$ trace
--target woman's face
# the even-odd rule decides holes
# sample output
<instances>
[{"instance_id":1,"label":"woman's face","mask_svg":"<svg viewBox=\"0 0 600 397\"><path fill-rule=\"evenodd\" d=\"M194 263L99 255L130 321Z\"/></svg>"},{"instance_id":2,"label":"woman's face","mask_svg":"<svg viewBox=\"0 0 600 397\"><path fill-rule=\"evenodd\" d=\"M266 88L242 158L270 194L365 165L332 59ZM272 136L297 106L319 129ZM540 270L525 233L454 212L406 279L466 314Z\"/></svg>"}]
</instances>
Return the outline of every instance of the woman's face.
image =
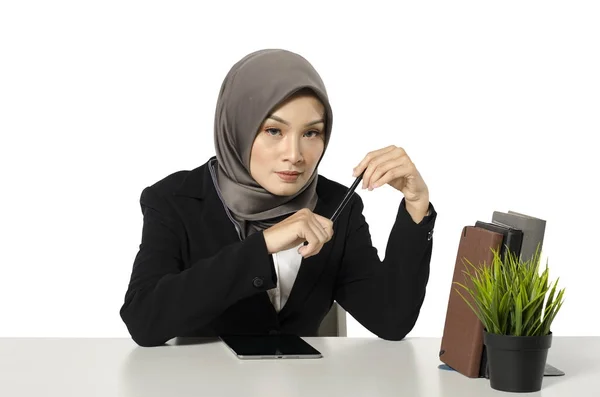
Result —
<instances>
[{"instance_id":1,"label":"woman's face","mask_svg":"<svg viewBox=\"0 0 600 397\"><path fill-rule=\"evenodd\" d=\"M324 150L324 106L317 98L309 94L300 94L290 98L275 109L264 121L259 130L252 146L250 161L250 172L252 177L265 189L273 194L281 196L293 195L300 190L311 177Z\"/></svg>"}]
</instances>

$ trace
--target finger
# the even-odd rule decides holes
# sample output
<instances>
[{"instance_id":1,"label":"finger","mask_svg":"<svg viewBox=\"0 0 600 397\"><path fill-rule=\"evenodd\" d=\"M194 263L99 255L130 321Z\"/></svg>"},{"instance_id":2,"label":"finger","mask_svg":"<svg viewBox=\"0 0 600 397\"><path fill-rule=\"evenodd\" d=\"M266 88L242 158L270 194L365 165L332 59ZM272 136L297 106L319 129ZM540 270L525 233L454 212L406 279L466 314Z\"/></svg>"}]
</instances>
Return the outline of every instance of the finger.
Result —
<instances>
[{"instance_id":1,"label":"finger","mask_svg":"<svg viewBox=\"0 0 600 397\"><path fill-rule=\"evenodd\" d=\"M369 164L363 176L363 182L362 187L363 189L369 187L372 181L372 177L373 175L381 164L394 159L400 159L405 156L405 152L401 149L397 147L397 150L393 150L380 155L372 160Z\"/></svg>"},{"instance_id":2,"label":"finger","mask_svg":"<svg viewBox=\"0 0 600 397\"><path fill-rule=\"evenodd\" d=\"M394 150L397 146L391 145L390 146L377 150L369 152L354 169L354 175L357 176L361 174L367 167L372 160L380 155Z\"/></svg>"},{"instance_id":3,"label":"finger","mask_svg":"<svg viewBox=\"0 0 600 397\"><path fill-rule=\"evenodd\" d=\"M415 170L414 166L408 165L405 164L399 167L395 167L391 169L383 175L376 181L374 181L373 188L376 188L382 186L387 183L396 179L403 177L405 178L414 175L414 170Z\"/></svg>"},{"instance_id":4,"label":"finger","mask_svg":"<svg viewBox=\"0 0 600 397\"><path fill-rule=\"evenodd\" d=\"M356 176L360 175L365 168L366 170L366 168L372 159L384 153L394 150L397 146L392 145L385 148L374 151L368 153L358 165L354 168L354 172L353 175Z\"/></svg>"},{"instance_id":5,"label":"finger","mask_svg":"<svg viewBox=\"0 0 600 397\"><path fill-rule=\"evenodd\" d=\"M327 230L327 227L324 226L319 222L315 220L314 226L317 230L318 229L320 240L321 245L323 245L329 241L330 239L330 231Z\"/></svg>"},{"instance_id":6,"label":"finger","mask_svg":"<svg viewBox=\"0 0 600 397\"><path fill-rule=\"evenodd\" d=\"M307 224L311 222L316 222L317 228L318 231L322 230L327 224L328 223L332 223L330 220L310 211L311 210L305 210L308 212L304 212L305 219L304 220ZM305 241L305 245L309 244Z\"/></svg>"},{"instance_id":7,"label":"finger","mask_svg":"<svg viewBox=\"0 0 600 397\"><path fill-rule=\"evenodd\" d=\"M310 252L305 250L305 257L309 257L318 254L321 250L323 246L328 240L328 235L320 223L313 216L310 226L314 234L317 236L318 240L319 241L315 242Z\"/></svg>"},{"instance_id":8,"label":"finger","mask_svg":"<svg viewBox=\"0 0 600 397\"><path fill-rule=\"evenodd\" d=\"M370 190L383 185L383 183L378 183L382 176L394 169L397 168L405 170L410 170L410 161L407 156L402 156L402 157L389 160L378 165L376 169L370 177L368 186L366 187ZM404 174L400 174L398 177L406 176Z\"/></svg>"},{"instance_id":9,"label":"finger","mask_svg":"<svg viewBox=\"0 0 600 397\"><path fill-rule=\"evenodd\" d=\"M311 221L311 226L313 230L319 239L319 243L324 244L328 239L328 235L326 231L319 221L314 216Z\"/></svg>"},{"instance_id":10,"label":"finger","mask_svg":"<svg viewBox=\"0 0 600 397\"><path fill-rule=\"evenodd\" d=\"M307 235L311 237L307 240L309 244L305 246L302 253L304 257L308 257L317 254L320 250L326 238L326 235L319 223L314 220L314 216L309 219L307 219L305 226L307 230Z\"/></svg>"},{"instance_id":11,"label":"finger","mask_svg":"<svg viewBox=\"0 0 600 397\"><path fill-rule=\"evenodd\" d=\"M327 233L328 237L328 242L332 238L334 233L333 226L333 222L329 219L324 217L317 214L315 214L316 219Z\"/></svg>"},{"instance_id":12,"label":"finger","mask_svg":"<svg viewBox=\"0 0 600 397\"><path fill-rule=\"evenodd\" d=\"M308 243L308 245L304 245L299 248L298 251L303 257L308 257L314 252L315 248L319 243L319 239L310 226L307 226L303 232L304 238Z\"/></svg>"}]
</instances>

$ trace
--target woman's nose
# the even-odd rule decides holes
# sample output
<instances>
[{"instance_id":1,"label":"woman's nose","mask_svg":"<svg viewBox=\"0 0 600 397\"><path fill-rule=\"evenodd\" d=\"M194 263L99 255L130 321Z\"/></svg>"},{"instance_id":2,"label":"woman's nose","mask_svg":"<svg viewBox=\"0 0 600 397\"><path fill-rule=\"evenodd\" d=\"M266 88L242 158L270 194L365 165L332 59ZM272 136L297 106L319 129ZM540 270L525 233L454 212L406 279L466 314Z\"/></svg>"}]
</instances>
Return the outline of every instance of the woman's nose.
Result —
<instances>
[{"instance_id":1,"label":"woman's nose","mask_svg":"<svg viewBox=\"0 0 600 397\"><path fill-rule=\"evenodd\" d=\"M284 153L285 159L293 163L299 162L303 160L302 150L301 145L299 141L295 139L288 139L284 144Z\"/></svg>"}]
</instances>

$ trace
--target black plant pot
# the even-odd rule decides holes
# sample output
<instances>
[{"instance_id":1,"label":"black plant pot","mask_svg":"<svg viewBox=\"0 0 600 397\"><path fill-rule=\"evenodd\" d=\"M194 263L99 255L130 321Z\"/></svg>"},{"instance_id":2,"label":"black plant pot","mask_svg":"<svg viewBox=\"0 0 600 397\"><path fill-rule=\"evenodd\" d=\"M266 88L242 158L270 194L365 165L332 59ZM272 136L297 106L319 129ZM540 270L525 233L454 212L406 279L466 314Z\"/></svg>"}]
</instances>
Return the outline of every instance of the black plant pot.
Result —
<instances>
[{"instance_id":1,"label":"black plant pot","mask_svg":"<svg viewBox=\"0 0 600 397\"><path fill-rule=\"evenodd\" d=\"M497 390L512 392L534 392L541 390L548 350L551 346L552 332L544 336L518 336L491 334L484 331L484 340L489 368L490 387Z\"/></svg>"}]
</instances>

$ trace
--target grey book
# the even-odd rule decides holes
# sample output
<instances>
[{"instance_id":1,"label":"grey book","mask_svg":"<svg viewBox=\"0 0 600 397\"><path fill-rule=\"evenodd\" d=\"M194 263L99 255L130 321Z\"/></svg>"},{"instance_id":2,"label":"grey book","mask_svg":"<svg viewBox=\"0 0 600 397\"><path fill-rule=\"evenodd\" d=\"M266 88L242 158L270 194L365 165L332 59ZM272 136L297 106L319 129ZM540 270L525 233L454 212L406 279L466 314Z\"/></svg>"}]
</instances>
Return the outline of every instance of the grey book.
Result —
<instances>
[{"instance_id":1,"label":"grey book","mask_svg":"<svg viewBox=\"0 0 600 397\"><path fill-rule=\"evenodd\" d=\"M535 217L509 210L508 213L494 211L492 217L492 223L495 224L520 229L523 233L520 258L525 261L529 260L534 256L539 243L539 250L541 254L546 226L546 221ZM546 362L544 376L561 376L565 374L563 371ZM488 377L487 368L484 376Z\"/></svg>"},{"instance_id":2,"label":"grey book","mask_svg":"<svg viewBox=\"0 0 600 397\"><path fill-rule=\"evenodd\" d=\"M535 217L509 210L507 214L499 211L493 211L492 222L493 223L519 229L523 232L523 237L521 249L521 259L524 261L530 260L534 255L539 244L539 250L541 254L546 226L546 221Z\"/></svg>"}]
</instances>

